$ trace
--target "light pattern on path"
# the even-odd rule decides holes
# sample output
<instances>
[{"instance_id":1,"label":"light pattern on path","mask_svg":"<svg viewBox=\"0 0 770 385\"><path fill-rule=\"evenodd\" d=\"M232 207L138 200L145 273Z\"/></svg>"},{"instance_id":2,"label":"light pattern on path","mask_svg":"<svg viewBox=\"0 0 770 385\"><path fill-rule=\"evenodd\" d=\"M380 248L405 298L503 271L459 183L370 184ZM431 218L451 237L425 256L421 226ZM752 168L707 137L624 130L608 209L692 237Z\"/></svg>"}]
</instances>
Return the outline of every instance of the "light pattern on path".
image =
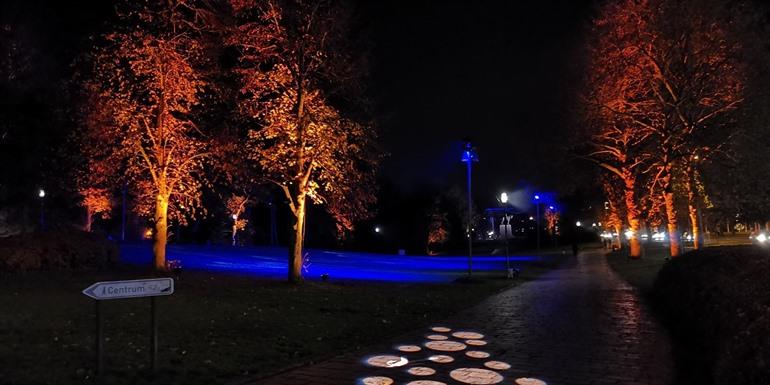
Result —
<instances>
[{"instance_id":1,"label":"light pattern on path","mask_svg":"<svg viewBox=\"0 0 770 385\"><path fill-rule=\"evenodd\" d=\"M465 384L480 385L490 385L499 383L503 381L503 377L499 374L490 370L473 368L460 368L450 372L450 376L454 379Z\"/></svg>"},{"instance_id":2,"label":"light pattern on path","mask_svg":"<svg viewBox=\"0 0 770 385\"><path fill-rule=\"evenodd\" d=\"M381 376L376 376L378 377L368 377L364 378L360 381L361 385L392 385L394 381L390 378Z\"/></svg>"},{"instance_id":3,"label":"light pattern on path","mask_svg":"<svg viewBox=\"0 0 770 385\"><path fill-rule=\"evenodd\" d=\"M432 350L448 352L460 351L465 349L466 345L462 343L453 341L432 341L425 343L426 347Z\"/></svg>"},{"instance_id":4,"label":"light pattern on path","mask_svg":"<svg viewBox=\"0 0 770 385\"><path fill-rule=\"evenodd\" d=\"M434 374L437 372L433 369L428 367L414 367L409 369L408 368L408 373L418 376L429 376Z\"/></svg>"},{"instance_id":5,"label":"light pattern on path","mask_svg":"<svg viewBox=\"0 0 770 385\"><path fill-rule=\"evenodd\" d=\"M432 340L447 340L448 338L447 336L443 335L435 334L430 335L426 336L427 339Z\"/></svg>"},{"instance_id":6,"label":"light pattern on path","mask_svg":"<svg viewBox=\"0 0 770 385\"><path fill-rule=\"evenodd\" d=\"M540 380L532 378L519 378L514 381L518 385L546 385L546 383Z\"/></svg>"},{"instance_id":7,"label":"light pattern on path","mask_svg":"<svg viewBox=\"0 0 770 385\"><path fill-rule=\"evenodd\" d=\"M473 358L482 359L490 357L490 354L486 352L480 351L468 351L464 354L469 357Z\"/></svg>"},{"instance_id":8,"label":"light pattern on path","mask_svg":"<svg viewBox=\"0 0 770 385\"><path fill-rule=\"evenodd\" d=\"M495 360L484 360L491 356L490 352L475 350L466 350L469 346L482 346L490 343L490 349L494 350L494 341L483 341L484 335L473 331L460 331L450 334L452 329L445 327L433 327L429 329L435 334L426 335L428 340L422 344L427 350L417 345L407 344L395 345L395 350L406 353L407 357L389 354L371 356L363 362L371 368L370 376L358 380L359 385L389 385L393 384L420 385L440 385L455 384L482 385L513 384L515 380L527 385L547 385L538 379L521 378L514 380L513 373L507 372L513 367L508 363ZM446 354L430 354L430 350L444 352ZM413 377L425 377L425 379L417 379ZM511 377L506 380L506 374Z\"/></svg>"}]
</instances>

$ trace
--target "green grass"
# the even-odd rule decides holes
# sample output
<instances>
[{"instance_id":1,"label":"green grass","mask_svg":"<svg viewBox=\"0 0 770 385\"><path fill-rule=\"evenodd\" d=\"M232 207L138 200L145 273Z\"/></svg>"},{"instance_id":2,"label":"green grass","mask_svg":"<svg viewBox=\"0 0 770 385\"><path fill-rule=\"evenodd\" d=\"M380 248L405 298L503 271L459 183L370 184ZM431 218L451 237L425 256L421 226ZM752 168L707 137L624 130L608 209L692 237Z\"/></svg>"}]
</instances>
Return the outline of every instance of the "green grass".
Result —
<instances>
[{"instance_id":1,"label":"green grass","mask_svg":"<svg viewBox=\"0 0 770 385\"><path fill-rule=\"evenodd\" d=\"M607 259L610 266L624 279L630 284L638 289L642 292L647 294L651 293L655 279L661 269L667 262L666 258L669 256L669 250L666 245L646 243L643 257L639 259L630 259L625 249L608 254Z\"/></svg>"},{"instance_id":2,"label":"green grass","mask_svg":"<svg viewBox=\"0 0 770 385\"><path fill-rule=\"evenodd\" d=\"M149 299L105 301L103 305L105 325L105 375L96 381L94 377L94 302L80 292L95 281L136 278L148 275L129 270L113 272L27 273L0 276L0 359L3 384L147 384L214 384L262 376L290 367L357 350L442 319L514 284L534 277L557 264L559 259L526 268L521 278L512 281L496 276L487 276L471 284L396 284L309 282L296 286L280 282L233 276L185 272L172 296L159 298L159 372L153 377L148 374Z\"/></svg>"}]
</instances>

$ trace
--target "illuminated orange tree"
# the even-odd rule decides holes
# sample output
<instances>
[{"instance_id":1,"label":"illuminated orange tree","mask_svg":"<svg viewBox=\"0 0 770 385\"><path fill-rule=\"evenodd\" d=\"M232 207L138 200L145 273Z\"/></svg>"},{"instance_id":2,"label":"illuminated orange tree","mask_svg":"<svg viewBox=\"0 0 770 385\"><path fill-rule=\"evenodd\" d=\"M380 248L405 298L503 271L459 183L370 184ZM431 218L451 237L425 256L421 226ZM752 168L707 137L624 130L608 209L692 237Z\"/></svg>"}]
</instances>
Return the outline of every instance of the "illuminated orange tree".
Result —
<instances>
[{"instance_id":1,"label":"illuminated orange tree","mask_svg":"<svg viewBox=\"0 0 770 385\"><path fill-rule=\"evenodd\" d=\"M237 241L237 232L244 229L249 221L241 217L246 207L250 202L249 197L242 195L232 194L226 203L227 210L231 220L233 221L232 228L232 245L236 247Z\"/></svg>"},{"instance_id":2,"label":"illuminated orange tree","mask_svg":"<svg viewBox=\"0 0 770 385\"><path fill-rule=\"evenodd\" d=\"M704 152L729 139L726 129L730 122L729 115L741 104L742 72L739 57L740 45L734 41L724 25L729 25L729 14L724 6L707 0L669 2L660 0L625 0L606 4L594 25L595 38L591 48L590 72L591 101L597 106L595 115L606 115L594 142L598 149L596 153L604 155L616 150L606 148L606 134L620 127L634 137L644 138L643 148L644 156L633 158L647 164L630 172L632 176L624 175L622 168L613 170L627 185L630 178L645 177L645 190L661 194L664 207L672 257L680 253L677 212L674 184L677 173L695 153ZM636 211L627 202L627 212ZM697 221L693 225L694 231L699 231ZM647 170L649 175L644 175L639 170ZM631 230L639 229L630 223Z\"/></svg>"},{"instance_id":3,"label":"illuminated orange tree","mask_svg":"<svg viewBox=\"0 0 770 385\"><path fill-rule=\"evenodd\" d=\"M112 205L110 198L109 192L107 189L95 188L83 188L78 191L82 199L80 205L86 210L86 219L84 225L83 230L87 232L91 232L93 221L96 215L98 215L103 219L107 219L110 217Z\"/></svg>"},{"instance_id":4,"label":"illuminated orange tree","mask_svg":"<svg viewBox=\"0 0 770 385\"><path fill-rule=\"evenodd\" d=\"M340 230L351 229L356 220L366 217L368 207L374 200L372 184L378 158L373 146L375 132L359 118L345 112L353 97L350 79L358 78L357 63L346 40L347 11L324 1L266 1L232 0L231 4L238 20L228 42L240 52L236 71L241 80L240 110L253 121L249 136L250 157L260 165L265 179L280 187L287 199L294 219L289 251L289 280L296 282L302 279L304 231L308 199L317 204L324 204L337 223Z\"/></svg>"},{"instance_id":5,"label":"illuminated orange tree","mask_svg":"<svg viewBox=\"0 0 770 385\"><path fill-rule=\"evenodd\" d=\"M194 121L195 109L206 84L199 66L204 60L201 39L202 30L195 25L203 19L201 9L193 7L193 2L180 0L157 2L148 0L123 4L119 11L120 20L113 31L104 35L102 44L93 53L94 66L90 80L82 87L90 93L85 109L89 110L84 143L91 144L97 141L103 152L103 157L125 165L125 177L136 198L136 210L139 214L153 219L155 228L153 249L155 269L164 270L169 217L175 218L182 224L188 214L194 215L200 206L203 167L207 154L206 137Z\"/></svg>"}]
</instances>

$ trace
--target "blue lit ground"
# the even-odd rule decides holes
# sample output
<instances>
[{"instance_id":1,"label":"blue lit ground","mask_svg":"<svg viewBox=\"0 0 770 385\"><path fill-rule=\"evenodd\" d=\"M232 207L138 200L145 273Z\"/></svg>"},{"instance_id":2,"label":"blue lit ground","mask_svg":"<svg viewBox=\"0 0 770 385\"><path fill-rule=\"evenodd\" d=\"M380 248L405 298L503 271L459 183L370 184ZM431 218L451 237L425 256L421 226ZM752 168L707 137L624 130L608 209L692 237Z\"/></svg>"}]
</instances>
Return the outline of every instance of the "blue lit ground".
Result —
<instances>
[{"instance_id":1,"label":"blue lit ground","mask_svg":"<svg viewBox=\"0 0 770 385\"><path fill-rule=\"evenodd\" d=\"M468 261L466 256L405 256L369 253L309 250L310 264L305 274L306 279L318 280L322 274L328 274L331 280L351 280L417 282L449 282L467 273ZM286 248L251 247L197 246L188 245L184 246L168 246L167 253L167 260L180 260L184 269L222 272L269 278L283 278L287 276L287 252ZM128 244L121 246L121 259L128 264L150 265L152 258L151 246L147 244ZM494 271L505 272L506 261L505 256L473 256L473 271L481 273ZM534 256L510 256L511 266L517 268L535 259Z\"/></svg>"}]
</instances>

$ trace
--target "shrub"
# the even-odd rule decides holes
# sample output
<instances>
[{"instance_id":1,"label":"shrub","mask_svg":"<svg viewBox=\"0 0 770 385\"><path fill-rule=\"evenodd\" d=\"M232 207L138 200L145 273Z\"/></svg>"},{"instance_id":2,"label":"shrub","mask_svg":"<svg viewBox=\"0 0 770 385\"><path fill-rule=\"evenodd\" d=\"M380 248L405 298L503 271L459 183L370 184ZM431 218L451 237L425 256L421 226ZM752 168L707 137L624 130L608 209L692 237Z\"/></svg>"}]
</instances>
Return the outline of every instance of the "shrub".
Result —
<instances>
[{"instance_id":1,"label":"shrub","mask_svg":"<svg viewBox=\"0 0 770 385\"><path fill-rule=\"evenodd\" d=\"M770 281L770 251L754 246L709 248L685 254L666 265L660 272L655 283L655 293L677 329L698 340L699 344L706 348L705 359L710 363L712 380L716 384L751 384L766 383L770 377Z\"/></svg>"},{"instance_id":2,"label":"shrub","mask_svg":"<svg viewBox=\"0 0 770 385\"><path fill-rule=\"evenodd\" d=\"M60 230L42 233L27 233L5 238L0 238L0 271L25 271L75 269L93 268L100 269L111 265L117 261L119 253L117 246L98 235L75 230Z\"/></svg>"}]
</instances>

